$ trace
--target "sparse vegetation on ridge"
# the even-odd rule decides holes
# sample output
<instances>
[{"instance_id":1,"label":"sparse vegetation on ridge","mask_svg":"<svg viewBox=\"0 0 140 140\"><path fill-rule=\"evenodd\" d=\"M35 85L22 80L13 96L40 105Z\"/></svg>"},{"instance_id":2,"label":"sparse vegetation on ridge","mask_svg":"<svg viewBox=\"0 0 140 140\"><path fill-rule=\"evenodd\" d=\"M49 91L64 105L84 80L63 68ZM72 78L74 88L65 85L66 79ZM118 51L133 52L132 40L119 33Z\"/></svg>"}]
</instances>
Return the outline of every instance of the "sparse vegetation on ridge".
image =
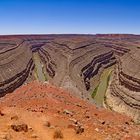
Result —
<instances>
[{"instance_id":1,"label":"sparse vegetation on ridge","mask_svg":"<svg viewBox=\"0 0 140 140\"><path fill-rule=\"evenodd\" d=\"M93 100L96 95L99 87L99 83L94 90L91 96L92 96Z\"/></svg>"}]
</instances>

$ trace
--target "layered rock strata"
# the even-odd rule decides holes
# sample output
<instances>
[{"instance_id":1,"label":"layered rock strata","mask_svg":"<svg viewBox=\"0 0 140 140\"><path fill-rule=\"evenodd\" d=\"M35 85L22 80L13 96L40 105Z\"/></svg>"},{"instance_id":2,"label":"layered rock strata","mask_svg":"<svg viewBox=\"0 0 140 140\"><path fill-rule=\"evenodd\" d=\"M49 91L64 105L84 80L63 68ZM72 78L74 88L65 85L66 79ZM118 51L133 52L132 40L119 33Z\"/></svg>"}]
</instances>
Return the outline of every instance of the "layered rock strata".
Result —
<instances>
[{"instance_id":1,"label":"layered rock strata","mask_svg":"<svg viewBox=\"0 0 140 140\"><path fill-rule=\"evenodd\" d=\"M106 100L105 102L107 106L116 111L123 113L125 113L133 118L137 121L140 121L140 58L140 51L139 49L135 49L125 55L121 58L119 60L114 73L112 81L106 94Z\"/></svg>"},{"instance_id":2,"label":"layered rock strata","mask_svg":"<svg viewBox=\"0 0 140 140\"><path fill-rule=\"evenodd\" d=\"M76 94L80 97L87 98L91 98L91 94L99 82L100 76L104 69L109 67L115 64L117 59L124 58L124 55L129 54L133 49L137 49L140 45L139 36L129 35L111 35L107 36L81 35L46 35L40 36L36 35L32 36L28 35L29 36L0 36L0 53L1 63L0 67L2 71L0 75L1 79L0 86L1 92L1 96L15 89L26 82L30 81L35 79L34 73L36 72L35 69L34 60L32 55L35 51L40 57L40 58L44 74L49 82L60 87L66 88L67 90L71 91ZM139 88L136 81L132 83L127 82L129 85L123 84L126 80L126 73L122 73L119 75L120 81L122 84L125 88L130 90L130 85L134 88L135 86L134 92L138 92ZM122 59L123 62L119 61L119 66L127 60ZM133 79L133 76L130 77Z\"/></svg>"},{"instance_id":3,"label":"layered rock strata","mask_svg":"<svg viewBox=\"0 0 140 140\"><path fill-rule=\"evenodd\" d=\"M33 71L34 66L32 58L32 53L30 49L31 48L27 48L23 45L25 45L22 41L22 43L14 45L8 45L8 46L1 49L0 54L0 96L2 96L9 92L13 91L15 89L24 83L30 76L32 69Z\"/></svg>"},{"instance_id":4,"label":"layered rock strata","mask_svg":"<svg viewBox=\"0 0 140 140\"><path fill-rule=\"evenodd\" d=\"M95 88L96 83L100 82L99 81L100 75L103 70L104 69L113 65L116 63L116 58L115 60L114 52L109 48L102 46L104 45L97 46L96 43L90 42L84 42L76 43L72 41L64 41L60 40L59 42L55 40L49 43L47 43L43 46L38 49L38 52L43 63L44 63L48 77L47 77L51 83L56 85L67 89L70 91L72 91L78 95L83 97L90 96L91 91Z\"/></svg>"}]
</instances>

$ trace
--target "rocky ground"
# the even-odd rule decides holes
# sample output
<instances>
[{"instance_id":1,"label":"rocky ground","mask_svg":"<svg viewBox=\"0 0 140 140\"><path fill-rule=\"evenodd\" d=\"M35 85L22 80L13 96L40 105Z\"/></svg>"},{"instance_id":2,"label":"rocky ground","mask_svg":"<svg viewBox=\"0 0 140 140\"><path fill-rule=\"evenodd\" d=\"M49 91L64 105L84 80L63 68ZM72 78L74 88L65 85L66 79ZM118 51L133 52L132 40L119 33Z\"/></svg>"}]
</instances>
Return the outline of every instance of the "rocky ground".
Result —
<instances>
[{"instance_id":1,"label":"rocky ground","mask_svg":"<svg viewBox=\"0 0 140 140\"><path fill-rule=\"evenodd\" d=\"M0 140L52 140L56 139L73 140L140 140L140 125L136 124L129 118L124 115L121 115L117 113L106 110L102 108L98 108L91 104L72 95L68 92L54 86L50 85L47 83L41 83L34 81L21 87L13 92L12 94L8 94L0 99Z\"/></svg>"}]
</instances>

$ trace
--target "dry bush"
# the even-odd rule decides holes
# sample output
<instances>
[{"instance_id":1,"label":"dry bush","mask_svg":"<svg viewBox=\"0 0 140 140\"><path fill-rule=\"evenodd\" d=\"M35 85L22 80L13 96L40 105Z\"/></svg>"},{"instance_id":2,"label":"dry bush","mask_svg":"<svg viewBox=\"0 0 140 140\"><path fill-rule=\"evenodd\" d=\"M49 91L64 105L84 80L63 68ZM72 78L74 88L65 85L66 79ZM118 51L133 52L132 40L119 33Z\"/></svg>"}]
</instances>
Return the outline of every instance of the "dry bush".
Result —
<instances>
[{"instance_id":1,"label":"dry bush","mask_svg":"<svg viewBox=\"0 0 140 140\"><path fill-rule=\"evenodd\" d=\"M27 124L16 125L12 124L14 125L11 125L11 127L14 131L18 132L25 131L23 132L28 132L28 128Z\"/></svg>"},{"instance_id":2,"label":"dry bush","mask_svg":"<svg viewBox=\"0 0 140 140\"><path fill-rule=\"evenodd\" d=\"M11 120L18 120L20 118L16 115L14 116L13 117L12 115Z\"/></svg>"},{"instance_id":3,"label":"dry bush","mask_svg":"<svg viewBox=\"0 0 140 140\"><path fill-rule=\"evenodd\" d=\"M58 139L63 139L63 132L62 134L61 130L57 129L58 130L55 130L53 137L55 139L60 138Z\"/></svg>"}]
</instances>

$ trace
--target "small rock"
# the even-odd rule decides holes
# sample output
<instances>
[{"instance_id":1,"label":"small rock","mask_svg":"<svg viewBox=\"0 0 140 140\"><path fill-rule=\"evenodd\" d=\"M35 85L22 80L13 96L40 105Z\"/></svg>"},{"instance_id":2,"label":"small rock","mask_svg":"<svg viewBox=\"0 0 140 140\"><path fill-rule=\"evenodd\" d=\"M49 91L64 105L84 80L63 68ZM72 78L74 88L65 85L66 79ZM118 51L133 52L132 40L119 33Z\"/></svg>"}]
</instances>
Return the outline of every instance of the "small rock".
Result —
<instances>
[{"instance_id":1,"label":"small rock","mask_svg":"<svg viewBox=\"0 0 140 140\"><path fill-rule=\"evenodd\" d=\"M99 132L99 129L97 128L95 128L95 131Z\"/></svg>"},{"instance_id":2,"label":"small rock","mask_svg":"<svg viewBox=\"0 0 140 140\"><path fill-rule=\"evenodd\" d=\"M87 116L84 117L88 119L91 117L87 115Z\"/></svg>"},{"instance_id":3,"label":"small rock","mask_svg":"<svg viewBox=\"0 0 140 140\"><path fill-rule=\"evenodd\" d=\"M98 116L98 114L96 113L93 115Z\"/></svg>"},{"instance_id":4,"label":"small rock","mask_svg":"<svg viewBox=\"0 0 140 140\"><path fill-rule=\"evenodd\" d=\"M57 110L57 113L60 114L61 113L60 110Z\"/></svg>"},{"instance_id":5,"label":"small rock","mask_svg":"<svg viewBox=\"0 0 140 140\"><path fill-rule=\"evenodd\" d=\"M125 122L125 124L129 125L129 122Z\"/></svg>"},{"instance_id":6,"label":"small rock","mask_svg":"<svg viewBox=\"0 0 140 140\"><path fill-rule=\"evenodd\" d=\"M1 110L0 112L0 116L4 116L5 115Z\"/></svg>"},{"instance_id":7,"label":"small rock","mask_svg":"<svg viewBox=\"0 0 140 140\"><path fill-rule=\"evenodd\" d=\"M83 106L79 104L75 104L77 105L76 106L81 107Z\"/></svg>"},{"instance_id":8,"label":"small rock","mask_svg":"<svg viewBox=\"0 0 140 140\"><path fill-rule=\"evenodd\" d=\"M50 127L51 125L52 124L48 121L46 121L45 126Z\"/></svg>"},{"instance_id":9,"label":"small rock","mask_svg":"<svg viewBox=\"0 0 140 140\"><path fill-rule=\"evenodd\" d=\"M105 123L105 121L100 122L104 125Z\"/></svg>"},{"instance_id":10,"label":"small rock","mask_svg":"<svg viewBox=\"0 0 140 140\"><path fill-rule=\"evenodd\" d=\"M74 124L78 124L78 120L74 119L75 118L70 118L70 122L71 120Z\"/></svg>"},{"instance_id":11,"label":"small rock","mask_svg":"<svg viewBox=\"0 0 140 140\"><path fill-rule=\"evenodd\" d=\"M55 129L55 126L51 126L48 128L52 129Z\"/></svg>"},{"instance_id":12,"label":"small rock","mask_svg":"<svg viewBox=\"0 0 140 140\"><path fill-rule=\"evenodd\" d=\"M76 129L76 134L80 134L84 132L84 128L81 126L80 126L76 127L75 131Z\"/></svg>"},{"instance_id":13,"label":"small rock","mask_svg":"<svg viewBox=\"0 0 140 140\"><path fill-rule=\"evenodd\" d=\"M73 113L72 112L68 110L64 110L63 113L67 115L73 115Z\"/></svg>"},{"instance_id":14,"label":"small rock","mask_svg":"<svg viewBox=\"0 0 140 140\"><path fill-rule=\"evenodd\" d=\"M28 127L28 131L33 132L33 128L29 126Z\"/></svg>"}]
</instances>

